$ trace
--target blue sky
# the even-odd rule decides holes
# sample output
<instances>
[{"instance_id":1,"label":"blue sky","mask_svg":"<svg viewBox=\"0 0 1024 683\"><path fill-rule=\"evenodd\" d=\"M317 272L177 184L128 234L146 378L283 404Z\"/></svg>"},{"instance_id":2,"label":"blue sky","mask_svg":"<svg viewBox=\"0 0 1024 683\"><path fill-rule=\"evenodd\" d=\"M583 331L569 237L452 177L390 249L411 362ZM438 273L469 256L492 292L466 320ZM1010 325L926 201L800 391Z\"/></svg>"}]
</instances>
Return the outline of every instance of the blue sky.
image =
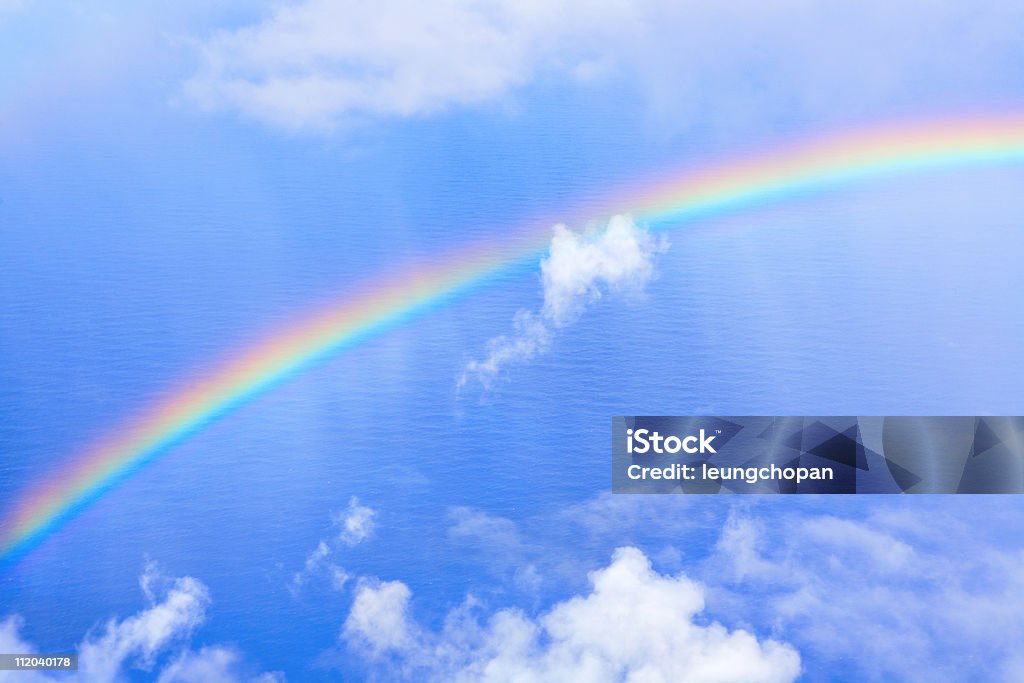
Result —
<instances>
[{"instance_id":1,"label":"blue sky","mask_svg":"<svg viewBox=\"0 0 1024 683\"><path fill-rule=\"evenodd\" d=\"M78 651L83 681L350 680L1017 681L1023 677L1024 530L1017 497L769 498L611 496L608 472L610 416L625 414L1021 414L1021 270L1024 171L1016 167L952 171L890 180L688 225L655 237L627 215L553 229L597 197L688 167L833 130L920 117L1019 111L1024 97L1018 3L633 2L256 3L0 2L0 506L189 374L392 266L545 220L553 228L546 258L324 364L219 421L106 495L0 577L0 651ZM0 672L0 681L62 679Z\"/></svg>"}]
</instances>

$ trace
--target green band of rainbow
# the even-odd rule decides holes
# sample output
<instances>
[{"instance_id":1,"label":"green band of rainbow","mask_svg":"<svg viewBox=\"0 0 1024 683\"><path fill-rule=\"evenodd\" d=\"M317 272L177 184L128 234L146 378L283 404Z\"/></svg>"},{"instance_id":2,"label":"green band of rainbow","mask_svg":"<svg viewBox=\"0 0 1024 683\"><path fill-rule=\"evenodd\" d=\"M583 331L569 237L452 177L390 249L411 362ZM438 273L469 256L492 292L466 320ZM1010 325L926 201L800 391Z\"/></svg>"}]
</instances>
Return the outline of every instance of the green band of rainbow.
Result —
<instances>
[{"instance_id":1,"label":"green band of rainbow","mask_svg":"<svg viewBox=\"0 0 1024 683\"><path fill-rule=\"evenodd\" d=\"M223 415L320 362L464 294L508 268L541 255L550 236L550 225L540 225L490 239L486 242L371 282L297 325L245 349L189 385L172 392L92 446L54 467L54 473L23 493L0 520L0 561L21 557L93 501L174 446ZM658 230L770 202L780 201L857 182L922 171L1024 162L1024 116L1016 114L928 122L914 121L837 134L726 163L670 175L667 180L651 182L595 207L587 218L627 212Z\"/></svg>"}]
</instances>

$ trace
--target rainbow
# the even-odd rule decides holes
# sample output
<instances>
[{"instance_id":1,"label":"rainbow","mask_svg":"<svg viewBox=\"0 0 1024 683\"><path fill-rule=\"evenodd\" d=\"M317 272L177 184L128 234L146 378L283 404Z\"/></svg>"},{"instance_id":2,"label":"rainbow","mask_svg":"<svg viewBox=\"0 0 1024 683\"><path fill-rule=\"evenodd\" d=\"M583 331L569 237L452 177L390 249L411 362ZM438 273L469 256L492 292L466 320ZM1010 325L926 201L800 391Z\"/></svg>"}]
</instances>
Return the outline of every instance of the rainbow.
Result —
<instances>
[{"instance_id":1,"label":"rainbow","mask_svg":"<svg viewBox=\"0 0 1024 683\"><path fill-rule=\"evenodd\" d=\"M5 510L0 522L0 562L22 557L92 502L171 449L222 416L319 363L449 302L512 268L540 258L551 234L548 222L495 237L430 262L395 271L346 293L338 302L312 314L299 323L241 351L147 407L107 436L59 465ZM917 172L1024 163L1024 115L1015 114L936 121L910 121L838 133L785 146L725 163L671 173L661 180L627 190L588 209L587 218L627 212L656 231L772 202L782 201L857 183Z\"/></svg>"}]
</instances>

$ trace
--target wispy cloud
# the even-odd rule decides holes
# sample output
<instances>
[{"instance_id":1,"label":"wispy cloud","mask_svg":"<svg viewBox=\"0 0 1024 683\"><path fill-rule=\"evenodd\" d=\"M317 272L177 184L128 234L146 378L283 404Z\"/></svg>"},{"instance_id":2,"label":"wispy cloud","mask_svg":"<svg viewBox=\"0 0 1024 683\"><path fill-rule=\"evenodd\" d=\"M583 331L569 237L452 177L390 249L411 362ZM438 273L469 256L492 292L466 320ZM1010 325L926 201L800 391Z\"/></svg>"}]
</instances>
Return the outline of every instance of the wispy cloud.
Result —
<instances>
[{"instance_id":1,"label":"wispy cloud","mask_svg":"<svg viewBox=\"0 0 1024 683\"><path fill-rule=\"evenodd\" d=\"M581 232L575 232L563 225L556 225L548 254L541 262L541 276L543 291L543 304L538 312L522 310L515 315L513 334L493 338L487 344L487 356L482 360L474 360L468 363L458 381L459 388L474 377L487 387L506 365L531 359L549 348L554 332L576 321L587 307L608 293L630 296L638 295L654 275L654 256L668 247L665 239L656 239L628 216L618 215L610 219L607 224Z\"/></svg>"},{"instance_id":2,"label":"wispy cloud","mask_svg":"<svg viewBox=\"0 0 1024 683\"><path fill-rule=\"evenodd\" d=\"M352 496L345 510L332 514L332 528L336 533L332 538L320 540L317 546L307 557L302 569L293 575L288 587L293 594L297 593L311 576L322 573L328 576L334 589L341 590L351 577L347 572L333 560L342 546L351 548L363 542L372 536L375 530L377 511L360 503L358 497Z\"/></svg>"},{"instance_id":3,"label":"wispy cloud","mask_svg":"<svg viewBox=\"0 0 1024 683\"><path fill-rule=\"evenodd\" d=\"M971 522L937 510L896 514L876 509L868 519L849 519L828 514L772 516L770 522L755 511L735 512L725 523L718 545L706 568L706 579L713 587L720 607L735 617L772 624L817 662L842 663L860 680L935 680L948 671L969 669L977 680L1017 680L1001 675L1018 664L1011 654L1024 635L1024 623L1015 607L1024 599L1023 555L1019 549L1001 550L978 538ZM838 637L839 633L857 633L857 638Z\"/></svg>"}]
</instances>

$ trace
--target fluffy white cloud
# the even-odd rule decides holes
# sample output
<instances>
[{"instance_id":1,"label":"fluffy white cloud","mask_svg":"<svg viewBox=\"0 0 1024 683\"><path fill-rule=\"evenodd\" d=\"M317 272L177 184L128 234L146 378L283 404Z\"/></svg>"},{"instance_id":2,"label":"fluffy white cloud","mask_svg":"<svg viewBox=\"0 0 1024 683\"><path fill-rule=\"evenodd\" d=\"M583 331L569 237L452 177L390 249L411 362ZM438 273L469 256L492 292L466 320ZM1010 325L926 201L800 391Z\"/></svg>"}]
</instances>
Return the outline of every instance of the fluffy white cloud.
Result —
<instances>
[{"instance_id":1,"label":"fluffy white cloud","mask_svg":"<svg viewBox=\"0 0 1024 683\"><path fill-rule=\"evenodd\" d=\"M541 264L544 298L542 317L558 328L575 320L588 304L602 297L602 289L638 294L653 275L653 254L667 247L664 240L656 240L629 217L620 215L614 217L602 229L581 233L574 232L563 225L556 225L548 256Z\"/></svg>"},{"instance_id":2,"label":"fluffy white cloud","mask_svg":"<svg viewBox=\"0 0 1024 683\"><path fill-rule=\"evenodd\" d=\"M654 273L654 256L668 247L665 239L656 239L628 216L616 215L605 225L577 233L562 225L556 225L547 256L541 262L543 304L539 312L519 311L514 320L515 332L510 336L500 336L489 340L486 359L469 361L457 383L463 387L470 377L477 377L486 387L507 363L526 361L548 349L554 331L575 322L587 307L608 292L634 296L642 292Z\"/></svg>"},{"instance_id":3,"label":"fluffy white cloud","mask_svg":"<svg viewBox=\"0 0 1024 683\"><path fill-rule=\"evenodd\" d=\"M475 618L473 601L450 614L442 633L429 634L409 620L410 590L400 582L361 585L342 636L357 650L378 658L390 653L397 672L411 678L453 681L639 681L779 683L793 680L800 674L800 659L793 647L770 640L759 641L753 634L697 619L704 608L703 588L684 576L670 577L655 572L646 556L636 548L617 549L609 566L590 574L591 592L562 601L535 619L517 610L500 610L483 624Z\"/></svg>"},{"instance_id":4,"label":"fluffy white cloud","mask_svg":"<svg viewBox=\"0 0 1024 683\"><path fill-rule=\"evenodd\" d=\"M382 582L364 579L359 584L353 605L344 625L343 636L375 656L388 651L403 651L415 647L418 639L413 636L417 629L410 621L408 613L411 593L406 585L398 581Z\"/></svg>"},{"instance_id":5,"label":"fluffy white cloud","mask_svg":"<svg viewBox=\"0 0 1024 683\"><path fill-rule=\"evenodd\" d=\"M454 509L448 536L460 557L486 566L490 575L472 588L482 600L506 600L515 587L520 598L539 600L578 584L583 568L604 555L611 544L640 543L662 571L682 571L703 583L708 606L701 618L752 627L791 644L800 652L808 681L833 680L836 671L847 672L849 680L926 682L947 678L950 671L970 672L972 680L1019 681L1022 661L1015 643L1024 642L1024 622L1016 607L1024 601L1024 537L1021 533L1020 504L1010 498L974 499L969 497L883 500L786 499L768 497L730 502L663 496L624 497L604 494L554 512L547 510L515 521L472 510ZM529 565L539 584L535 591L523 593L516 570Z\"/></svg>"},{"instance_id":6,"label":"fluffy white cloud","mask_svg":"<svg viewBox=\"0 0 1024 683\"><path fill-rule=\"evenodd\" d=\"M208 591L202 583L190 577L176 579L170 585L161 601L154 601L154 583L163 581L151 564L139 582L152 603L149 608L121 621L111 619L97 632L90 633L79 647L79 667L89 681L114 681L125 664L129 659L144 667L151 666L156 655L175 640L187 638L196 627L204 621L206 608L209 603Z\"/></svg>"},{"instance_id":7,"label":"fluffy white cloud","mask_svg":"<svg viewBox=\"0 0 1024 683\"><path fill-rule=\"evenodd\" d=\"M194 578L184 577L170 580L160 574L155 565L150 563L140 579L140 585L150 605L140 612L122 620L111 618L103 626L92 629L78 646L79 669L71 678L58 674L53 676L37 672L0 672L0 683L29 681L39 683L74 680L83 683L109 683L123 679L127 667L151 669L159 656L178 650L170 663L161 670L156 678L161 683L190 683L194 682L235 683L245 680L262 683L285 680L275 672L251 679L239 673L240 655L231 649L217 646L208 647L195 652L188 647L188 640L194 630L203 623L210 600L207 588ZM9 616L0 625L0 651L9 653L36 652L37 648L26 642L18 635L23 622L18 616Z\"/></svg>"},{"instance_id":8,"label":"fluffy white cloud","mask_svg":"<svg viewBox=\"0 0 1024 683\"><path fill-rule=\"evenodd\" d=\"M451 105L476 103L494 98L529 80L545 66L588 77L595 69L588 49L627 27L633 18L628 4L617 0L542 2L534 0L485 0L481 2L392 0L374 3L308 0L280 7L260 24L216 34L202 46L203 69L185 85L187 94L204 106L234 108L262 121L288 128L329 129L357 115L406 116L436 111Z\"/></svg>"}]
</instances>

